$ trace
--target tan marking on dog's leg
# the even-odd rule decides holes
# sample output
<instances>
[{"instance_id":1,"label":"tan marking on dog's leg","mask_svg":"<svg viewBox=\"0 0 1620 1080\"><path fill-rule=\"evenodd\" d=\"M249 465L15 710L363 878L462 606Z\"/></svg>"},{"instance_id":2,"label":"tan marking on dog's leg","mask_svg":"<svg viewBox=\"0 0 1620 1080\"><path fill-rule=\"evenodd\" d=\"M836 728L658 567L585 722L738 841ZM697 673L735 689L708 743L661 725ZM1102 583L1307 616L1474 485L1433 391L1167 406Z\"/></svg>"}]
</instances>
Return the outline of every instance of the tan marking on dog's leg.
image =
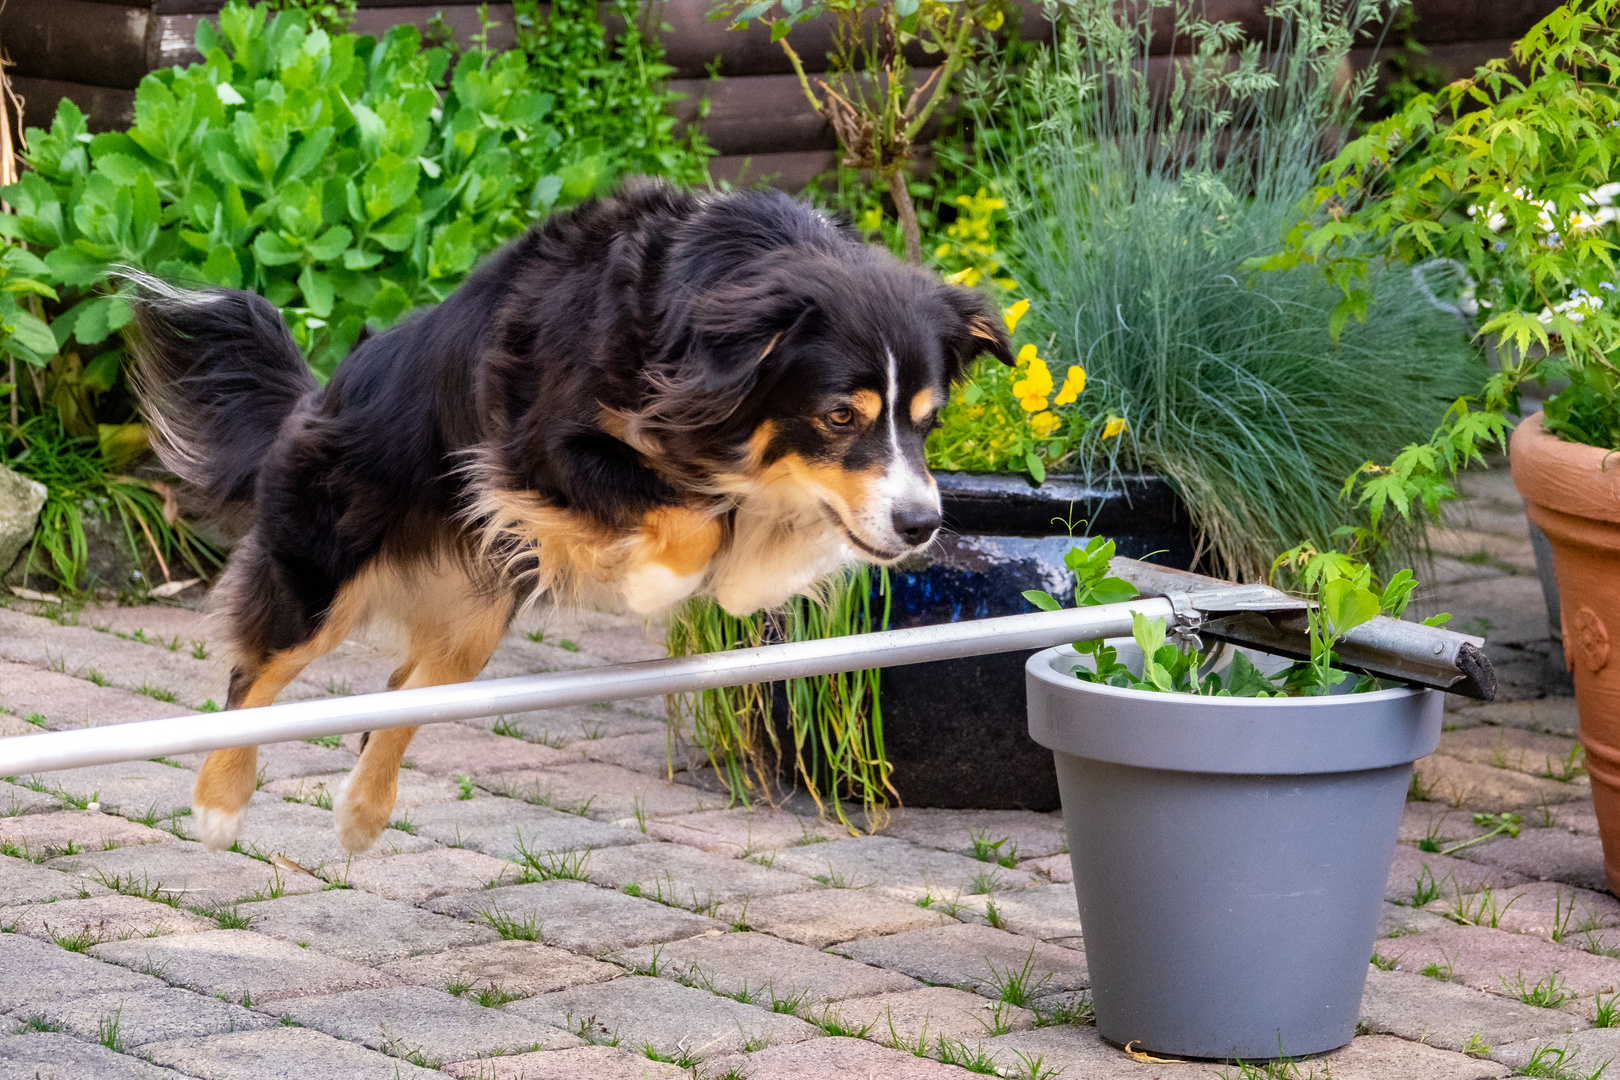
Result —
<instances>
[{"instance_id":1,"label":"tan marking on dog's leg","mask_svg":"<svg viewBox=\"0 0 1620 1080\"><path fill-rule=\"evenodd\" d=\"M645 516L627 567L618 580L620 591L631 610L641 614L655 613L691 595L701 587L711 561L722 543L722 525L713 514L684 507L659 507Z\"/></svg>"},{"instance_id":2,"label":"tan marking on dog's leg","mask_svg":"<svg viewBox=\"0 0 1620 1080\"><path fill-rule=\"evenodd\" d=\"M369 566L341 589L316 633L306 642L256 662L256 670L234 672L227 709L255 708L272 704L278 695L306 666L338 645L368 608L382 579L375 566ZM239 833L243 814L256 786L256 746L210 752L193 790L193 821L200 841L211 851L231 847ZM238 675L248 681L238 697Z\"/></svg>"},{"instance_id":3,"label":"tan marking on dog's leg","mask_svg":"<svg viewBox=\"0 0 1620 1080\"><path fill-rule=\"evenodd\" d=\"M476 601L464 595L461 604L425 605L410 630L412 659L399 670L407 673L399 689L470 681L484 668L504 633L513 605L509 597ZM374 731L333 804L339 840L346 849L358 853L369 849L388 825L396 801L398 770L417 727L404 727ZM424 620L437 616L438 621L428 624Z\"/></svg>"},{"instance_id":4,"label":"tan marking on dog's leg","mask_svg":"<svg viewBox=\"0 0 1620 1080\"><path fill-rule=\"evenodd\" d=\"M199 840L210 852L230 848L238 836L244 811L256 787L256 746L211 751L200 771L193 792L193 824ZM261 667L238 702L227 702L230 708L251 708L272 704L276 695L307 665L307 661L284 652L272 658Z\"/></svg>"}]
</instances>

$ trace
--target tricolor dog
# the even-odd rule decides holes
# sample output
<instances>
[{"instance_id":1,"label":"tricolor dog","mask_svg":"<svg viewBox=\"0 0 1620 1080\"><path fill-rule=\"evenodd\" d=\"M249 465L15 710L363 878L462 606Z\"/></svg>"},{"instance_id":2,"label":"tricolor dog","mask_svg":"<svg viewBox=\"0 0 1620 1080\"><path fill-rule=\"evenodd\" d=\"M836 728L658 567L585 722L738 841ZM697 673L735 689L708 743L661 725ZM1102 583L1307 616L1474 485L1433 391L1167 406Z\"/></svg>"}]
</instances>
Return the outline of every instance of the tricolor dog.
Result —
<instances>
[{"instance_id":1,"label":"tricolor dog","mask_svg":"<svg viewBox=\"0 0 1620 1080\"><path fill-rule=\"evenodd\" d=\"M984 297L901 263L808 206L769 191L700 196L640 181L546 222L492 255L448 300L358 344L323 388L315 381L276 309L249 291L185 291L137 278L136 380L163 464L216 503L250 503L253 521L215 592L235 645L228 707L266 706L305 666L368 622L395 623L406 651L390 688L468 681L484 667L517 609L544 590L561 602L607 602L648 614L702 593L736 614L777 606L852 559L889 564L929 543L941 523L940 497L924 462L923 444L952 383L981 351L1012 363L1004 326ZM349 850L365 851L388 823L395 802L397 770L414 728L373 732L335 805L339 838ZM209 848L231 845L255 785L256 747L212 752L194 788L195 822Z\"/></svg>"}]
</instances>

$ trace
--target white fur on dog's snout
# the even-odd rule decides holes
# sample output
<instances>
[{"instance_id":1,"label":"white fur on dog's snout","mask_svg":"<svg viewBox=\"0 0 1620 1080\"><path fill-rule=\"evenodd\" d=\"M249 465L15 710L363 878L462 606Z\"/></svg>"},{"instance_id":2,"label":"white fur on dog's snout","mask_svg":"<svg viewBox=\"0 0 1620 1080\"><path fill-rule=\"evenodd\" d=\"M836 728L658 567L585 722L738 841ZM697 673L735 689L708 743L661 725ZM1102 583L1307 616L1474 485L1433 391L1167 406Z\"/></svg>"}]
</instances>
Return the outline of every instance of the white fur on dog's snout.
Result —
<instances>
[{"instance_id":1,"label":"white fur on dog's snout","mask_svg":"<svg viewBox=\"0 0 1620 1080\"><path fill-rule=\"evenodd\" d=\"M923 462L909 459L902 448L898 428L900 411L898 365L892 350L886 350L887 383L883 412L889 451L889 463L871 499L846 525L861 543L873 549L867 556L883 555L876 561L893 562L927 544L915 545L895 531L894 514L901 509L930 509L937 514L942 509L937 485Z\"/></svg>"}]
</instances>

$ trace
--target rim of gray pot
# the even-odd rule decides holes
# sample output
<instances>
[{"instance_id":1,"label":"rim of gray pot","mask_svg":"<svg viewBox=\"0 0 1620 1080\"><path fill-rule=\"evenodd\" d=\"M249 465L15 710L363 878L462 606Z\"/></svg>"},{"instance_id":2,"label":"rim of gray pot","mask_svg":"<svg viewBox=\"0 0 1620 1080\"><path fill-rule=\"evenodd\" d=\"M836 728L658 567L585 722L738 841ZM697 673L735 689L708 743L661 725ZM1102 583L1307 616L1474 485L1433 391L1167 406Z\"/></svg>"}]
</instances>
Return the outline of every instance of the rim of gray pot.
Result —
<instances>
[{"instance_id":1,"label":"rim of gray pot","mask_svg":"<svg viewBox=\"0 0 1620 1080\"><path fill-rule=\"evenodd\" d=\"M1444 695L1431 689L1400 687L1367 693L1305 698L1223 698L1142 691L1080 681L1068 673L1078 657L1072 646L1060 646L1034 654L1026 663L1030 737L1056 752L1120 764L1186 772L1244 774L1298 774L1348 772L1410 763L1438 748Z\"/></svg>"}]
</instances>

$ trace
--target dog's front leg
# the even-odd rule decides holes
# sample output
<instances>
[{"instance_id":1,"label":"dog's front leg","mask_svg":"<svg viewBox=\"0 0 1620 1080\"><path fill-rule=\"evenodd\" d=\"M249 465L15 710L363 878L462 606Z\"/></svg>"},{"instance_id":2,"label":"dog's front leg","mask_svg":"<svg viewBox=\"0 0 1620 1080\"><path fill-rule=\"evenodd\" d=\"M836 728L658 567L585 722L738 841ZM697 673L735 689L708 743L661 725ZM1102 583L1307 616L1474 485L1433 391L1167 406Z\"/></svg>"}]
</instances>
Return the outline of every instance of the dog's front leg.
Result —
<instances>
[{"instance_id":1,"label":"dog's front leg","mask_svg":"<svg viewBox=\"0 0 1620 1080\"><path fill-rule=\"evenodd\" d=\"M680 506L664 506L646 514L627 565L620 575L618 585L627 606L638 614L653 614L694 594L703 584L711 561L719 549L722 537L721 523L712 512Z\"/></svg>"}]
</instances>

